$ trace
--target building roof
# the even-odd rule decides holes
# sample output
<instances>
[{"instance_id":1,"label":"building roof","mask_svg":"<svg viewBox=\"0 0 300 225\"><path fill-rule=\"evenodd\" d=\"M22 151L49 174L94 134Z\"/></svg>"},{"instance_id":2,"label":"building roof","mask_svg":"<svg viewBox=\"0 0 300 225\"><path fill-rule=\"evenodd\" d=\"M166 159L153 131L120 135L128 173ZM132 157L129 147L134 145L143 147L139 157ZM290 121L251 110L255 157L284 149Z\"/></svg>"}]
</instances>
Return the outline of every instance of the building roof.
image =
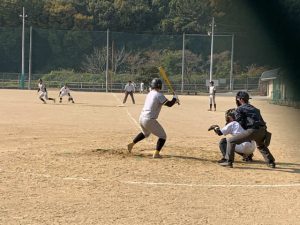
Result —
<instances>
[{"instance_id":1,"label":"building roof","mask_svg":"<svg viewBox=\"0 0 300 225\"><path fill-rule=\"evenodd\" d=\"M261 81L265 81L272 80L279 78L280 75L279 74L280 68L276 68L276 69L266 71L262 73L261 78L260 76Z\"/></svg>"}]
</instances>

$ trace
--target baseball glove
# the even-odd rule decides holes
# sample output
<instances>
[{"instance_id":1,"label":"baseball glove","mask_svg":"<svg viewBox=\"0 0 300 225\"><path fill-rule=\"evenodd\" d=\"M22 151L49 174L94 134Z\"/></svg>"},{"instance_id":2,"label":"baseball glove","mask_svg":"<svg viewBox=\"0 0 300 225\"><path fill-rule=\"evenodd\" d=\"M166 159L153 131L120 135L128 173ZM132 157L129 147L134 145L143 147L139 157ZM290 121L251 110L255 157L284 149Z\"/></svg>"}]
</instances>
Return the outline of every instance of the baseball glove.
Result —
<instances>
[{"instance_id":1,"label":"baseball glove","mask_svg":"<svg viewBox=\"0 0 300 225\"><path fill-rule=\"evenodd\" d=\"M208 129L208 131L214 130L215 128L219 128L219 126L217 125L211 125Z\"/></svg>"}]
</instances>

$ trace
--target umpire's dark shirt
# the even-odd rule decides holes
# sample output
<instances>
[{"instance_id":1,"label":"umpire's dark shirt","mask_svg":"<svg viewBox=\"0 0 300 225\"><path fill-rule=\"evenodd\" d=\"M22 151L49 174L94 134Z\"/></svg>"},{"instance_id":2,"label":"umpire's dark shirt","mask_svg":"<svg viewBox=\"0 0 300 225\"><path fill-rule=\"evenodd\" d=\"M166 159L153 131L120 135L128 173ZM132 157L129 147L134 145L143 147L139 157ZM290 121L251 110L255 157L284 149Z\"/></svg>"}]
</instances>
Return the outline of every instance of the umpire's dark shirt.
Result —
<instances>
[{"instance_id":1,"label":"umpire's dark shirt","mask_svg":"<svg viewBox=\"0 0 300 225\"><path fill-rule=\"evenodd\" d=\"M236 109L236 121L246 130L250 128L258 129L259 127L263 126L267 125L266 124L262 117L260 113L260 110L256 108L250 104L243 104Z\"/></svg>"}]
</instances>

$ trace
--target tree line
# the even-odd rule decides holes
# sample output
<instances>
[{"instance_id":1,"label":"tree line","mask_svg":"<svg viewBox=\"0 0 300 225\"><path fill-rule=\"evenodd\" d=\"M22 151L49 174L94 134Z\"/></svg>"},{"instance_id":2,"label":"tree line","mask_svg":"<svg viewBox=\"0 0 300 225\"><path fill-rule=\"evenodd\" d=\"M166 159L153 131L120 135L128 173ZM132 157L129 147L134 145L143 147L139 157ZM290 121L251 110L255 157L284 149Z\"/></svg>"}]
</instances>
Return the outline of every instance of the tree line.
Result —
<instances>
[{"instance_id":1,"label":"tree line","mask_svg":"<svg viewBox=\"0 0 300 225\"><path fill-rule=\"evenodd\" d=\"M183 33L192 34L207 34L211 29L211 21L214 16L216 23L215 32L219 34L235 34L235 73L239 74L256 75L265 69L281 66L283 64L293 64L293 56L299 44L295 44L299 35L299 21L300 2L296 0L267 1L263 3L253 0L124 0L2 0L0 6L0 49L2 53L0 57L0 67L2 72L14 72L20 70L20 53L21 21L20 16L23 5L26 9L27 45L28 50L28 26L34 26L34 56L33 65L34 71L42 73L57 69L73 69L77 71L84 70L91 73L99 72L104 65L102 59L106 44L106 29L115 32L116 38L111 37L110 50L111 72L121 72L142 73L147 70L159 59L175 74L179 73L181 38ZM201 47L197 46L197 40L189 40L187 44L189 48L186 55L188 64L186 70L192 80L193 71L205 73L209 62L210 38L201 41ZM216 62L214 70L221 77L228 73L230 61L230 41L221 39L214 56ZM138 42L135 38L138 34L145 35ZM136 35L130 39L124 44L127 35ZM137 51L137 47L147 49L141 52ZM117 37L117 32L123 32L122 37ZM98 66L94 63L98 56ZM165 40L162 35L168 35Z\"/></svg>"}]
</instances>

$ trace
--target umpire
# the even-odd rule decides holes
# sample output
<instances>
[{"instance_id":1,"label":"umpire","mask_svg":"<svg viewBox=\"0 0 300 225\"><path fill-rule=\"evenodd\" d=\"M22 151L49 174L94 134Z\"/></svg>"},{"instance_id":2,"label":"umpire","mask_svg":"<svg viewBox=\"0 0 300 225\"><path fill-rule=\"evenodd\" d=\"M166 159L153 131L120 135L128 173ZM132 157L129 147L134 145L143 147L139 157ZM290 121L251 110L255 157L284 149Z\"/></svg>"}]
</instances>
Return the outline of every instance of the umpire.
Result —
<instances>
[{"instance_id":1,"label":"umpire","mask_svg":"<svg viewBox=\"0 0 300 225\"><path fill-rule=\"evenodd\" d=\"M275 168L276 164L275 165L275 160L268 147L270 139L270 134L267 130L266 124L261 115L260 110L249 104L249 94L243 91L239 91L236 96L236 102L237 106L236 113L236 121L240 123L240 124L246 131L238 135L228 138L225 158L226 161L218 164L226 167L232 167L234 160L234 156L235 148L236 144L239 144L248 141L255 140L257 147L267 163L268 167Z\"/></svg>"}]
</instances>

